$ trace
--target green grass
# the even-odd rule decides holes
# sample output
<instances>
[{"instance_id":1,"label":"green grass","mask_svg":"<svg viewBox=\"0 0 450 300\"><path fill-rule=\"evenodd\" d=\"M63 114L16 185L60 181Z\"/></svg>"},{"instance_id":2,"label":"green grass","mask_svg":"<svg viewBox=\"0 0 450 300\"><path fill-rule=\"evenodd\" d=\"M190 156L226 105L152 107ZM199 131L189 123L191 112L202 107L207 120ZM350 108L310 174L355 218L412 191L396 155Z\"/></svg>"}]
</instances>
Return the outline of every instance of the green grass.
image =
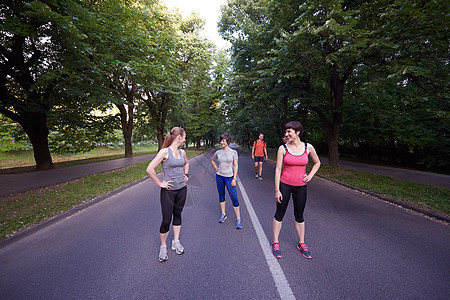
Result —
<instances>
[{"instance_id":1,"label":"green grass","mask_svg":"<svg viewBox=\"0 0 450 300\"><path fill-rule=\"evenodd\" d=\"M377 194L408 202L418 207L441 214L450 216L450 190L442 188L421 184L386 176L373 174L365 172L342 168L332 168L326 164L322 164L318 172L319 175L329 178L354 187L367 190ZM277 149L268 149L269 158L276 161ZM312 163L307 167L311 170Z\"/></svg>"},{"instance_id":2,"label":"green grass","mask_svg":"<svg viewBox=\"0 0 450 300\"><path fill-rule=\"evenodd\" d=\"M142 162L129 167L107 173L91 175L82 178L71 182L37 190L30 191L12 196L0 198L0 240L4 239L15 232L41 222L53 216L60 214L78 206L83 203L147 176L146 169L149 162ZM191 150L186 152L189 158L204 151Z\"/></svg>"},{"instance_id":3,"label":"green grass","mask_svg":"<svg viewBox=\"0 0 450 300\"><path fill-rule=\"evenodd\" d=\"M88 163L119 158L124 158L124 147L113 149L106 147L98 147L86 153L71 154L55 155L57 154L52 155L52 160L56 167L61 167L84 163ZM21 171L34 170L35 162L33 152L32 150L25 150L27 151L0 152L0 172L4 173ZM143 155L157 152L157 145L152 145L150 146L133 146L133 156ZM76 161L75 164L71 162Z\"/></svg>"},{"instance_id":4,"label":"green grass","mask_svg":"<svg viewBox=\"0 0 450 300\"><path fill-rule=\"evenodd\" d=\"M328 165L322 164L318 172L319 175L336 180L351 186L361 188L375 193L411 203L418 207L422 208L446 215L450 215L450 190L417 183L412 183L408 181L386 176L372 174L360 171L341 168L332 168Z\"/></svg>"}]
</instances>

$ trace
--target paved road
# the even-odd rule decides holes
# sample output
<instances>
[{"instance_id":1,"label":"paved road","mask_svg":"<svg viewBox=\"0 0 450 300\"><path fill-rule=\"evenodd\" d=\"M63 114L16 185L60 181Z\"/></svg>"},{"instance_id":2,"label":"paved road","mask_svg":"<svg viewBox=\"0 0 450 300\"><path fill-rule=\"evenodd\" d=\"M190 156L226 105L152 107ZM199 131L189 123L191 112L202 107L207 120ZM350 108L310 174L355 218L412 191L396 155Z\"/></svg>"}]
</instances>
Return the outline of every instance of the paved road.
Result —
<instances>
[{"instance_id":1,"label":"paved road","mask_svg":"<svg viewBox=\"0 0 450 300\"><path fill-rule=\"evenodd\" d=\"M167 263L158 262L160 211L158 189L149 179L61 221L0 249L0 299L182 299L269 299L292 296L299 299L448 299L450 295L450 233L448 225L433 220L316 177L308 186L308 201L305 215L307 227L307 240L313 255L313 260L305 260L295 248L296 238L293 221L292 204L288 209L280 238L283 257L280 261L267 254L271 237L271 222L274 211L273 186L274 162L269 161L264 164L265 181L259 182L253 176L250 154L240 151L239 190L244 230L234 229L233 214L229 199L227 203L229 218L224 224L218 224L219 208L213 170L209 163L212 151L191 159L191 165L188 200L183 216L182 242L187 252L179 257L171 251Z\"/></svg>"}]
</instances>

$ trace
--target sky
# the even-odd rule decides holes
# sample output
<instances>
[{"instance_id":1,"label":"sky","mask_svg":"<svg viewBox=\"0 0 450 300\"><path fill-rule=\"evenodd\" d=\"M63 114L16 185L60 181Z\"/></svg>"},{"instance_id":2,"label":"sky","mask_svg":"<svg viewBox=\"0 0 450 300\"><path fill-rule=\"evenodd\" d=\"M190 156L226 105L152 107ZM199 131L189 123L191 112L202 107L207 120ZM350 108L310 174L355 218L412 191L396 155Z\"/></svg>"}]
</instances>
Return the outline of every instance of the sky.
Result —
<instances>
[{"instance_id":1,"label":"sky","mask_svg":"<svg viewBox=\"0 0 450 300\"><path fill-rule=\"evenodd\" d=\"M205 28L203 32L203 35L215 43L218 49L225 49L229 48L231 44L221 38L218 32L217 23L219 19L221 14L220 7L227 4L227 0L161 0L161 2L164 2L169 8L173 8L177 7L183 16L188 16L192 12L198 12L202 19L206 20Z\"/></svg>"}]
</instances>

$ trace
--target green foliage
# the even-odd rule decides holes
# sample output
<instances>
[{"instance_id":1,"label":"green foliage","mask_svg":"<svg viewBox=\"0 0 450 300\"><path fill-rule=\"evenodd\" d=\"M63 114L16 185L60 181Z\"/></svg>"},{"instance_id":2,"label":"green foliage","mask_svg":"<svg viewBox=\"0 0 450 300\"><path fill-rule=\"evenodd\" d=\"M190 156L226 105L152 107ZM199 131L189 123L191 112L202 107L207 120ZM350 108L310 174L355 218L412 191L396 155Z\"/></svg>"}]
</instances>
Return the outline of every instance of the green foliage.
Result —
<instances>
[{"instance_id":1,"label":"green foliage","mask_svg":"<svg viewBox=\"0 0 450 300\"><path fill-rule=\"evenodd\" d=\"M3 152L15 151L22 150L26 150L30 149L30 143L22 129L17 123L14 123L2 115L0 115L0 151Z\"/></svg>"},{"instance_id":2,"label":"green foliage","mask_svg":"<svg viewBox=\"0 0 450 300\"><path fill-rule=\"evenodd\" d=\"M247 1L235 0L223 8L220 26L222 36L232 42L232 64L235 72L229 82L224 106L229 117L231 129L245 145L257 131L266 131L272 148L281 134L281 124L293 118L304 123L306 130L304 139L315 144L321 153L327 152L337 154L338 144L341 154L374 159L381 159L393 163L427 167L437 170L448 171L449 128L448 85L448 19L445 1L389 1L381 0L367 2L341 1L310 1L300 3L288 0Z\"/></svg>"}]
</instances>

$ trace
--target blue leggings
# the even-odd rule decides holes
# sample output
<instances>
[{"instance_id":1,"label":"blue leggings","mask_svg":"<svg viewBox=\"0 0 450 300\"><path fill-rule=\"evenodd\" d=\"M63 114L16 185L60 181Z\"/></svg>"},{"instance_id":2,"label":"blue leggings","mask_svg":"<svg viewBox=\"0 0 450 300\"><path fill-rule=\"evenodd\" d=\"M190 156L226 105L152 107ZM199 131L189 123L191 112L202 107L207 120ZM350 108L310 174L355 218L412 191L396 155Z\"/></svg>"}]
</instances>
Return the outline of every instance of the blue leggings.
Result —
<instances>
[{"instance_id":1,"label":"blue leggings","mask_svg":"<svg viewBox=\"0 0 450 300\"><path fill-rule=\"evenodd\" d=\"M216 174L216 179L217 187L219 195L219 201L224 203L225 199L225 184L226 186L229 194L232 201L234 207L239 207L239 202L237 197L237 193L236 186L233 187L231 184L233 177L226 177Z\"/></svg>"}]
</instances>

